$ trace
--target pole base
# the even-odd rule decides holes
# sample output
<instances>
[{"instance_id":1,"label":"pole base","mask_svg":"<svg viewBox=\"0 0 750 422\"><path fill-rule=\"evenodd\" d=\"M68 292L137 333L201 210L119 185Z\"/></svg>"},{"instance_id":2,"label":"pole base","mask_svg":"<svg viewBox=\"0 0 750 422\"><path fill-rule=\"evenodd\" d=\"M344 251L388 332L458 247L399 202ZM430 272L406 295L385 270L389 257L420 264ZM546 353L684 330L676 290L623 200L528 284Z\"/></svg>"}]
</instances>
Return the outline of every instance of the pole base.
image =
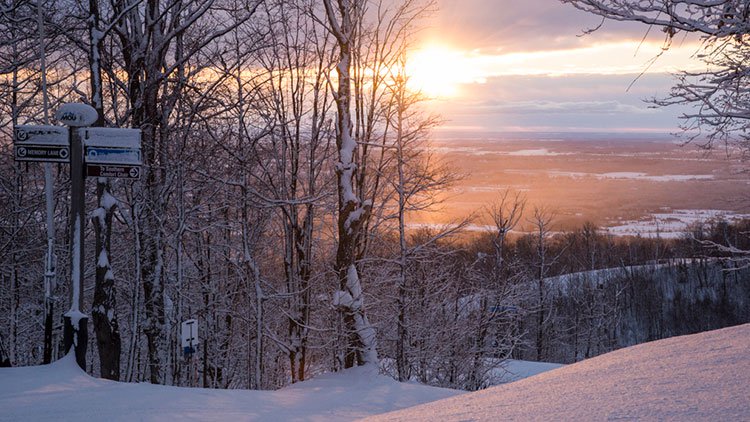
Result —
<instances>
[{"instance_id":1,"label":"pole base","mask_svg":"<svg viewBox=\"0 0 750 422\"><path fill-rule=\"evenodd\" d=\"M64 318L64 326L63 339L64 349L66 354L70 352L71 347L73 347L75 352L76 361L81 369L85 371L86 369L86 352L88 340L88 332L87 327L88 317L84 316L78 317L77 326L74 326L72 318L66 315Z\"/></svg>"}]
</instances>

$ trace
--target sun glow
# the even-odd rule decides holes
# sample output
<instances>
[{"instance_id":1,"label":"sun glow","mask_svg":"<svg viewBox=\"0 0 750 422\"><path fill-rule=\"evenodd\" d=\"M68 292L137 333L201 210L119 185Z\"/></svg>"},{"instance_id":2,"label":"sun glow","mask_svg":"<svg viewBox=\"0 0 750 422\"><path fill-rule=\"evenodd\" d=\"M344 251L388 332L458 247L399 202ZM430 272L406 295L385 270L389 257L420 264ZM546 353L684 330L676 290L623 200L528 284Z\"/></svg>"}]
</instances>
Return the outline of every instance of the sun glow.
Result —
<instances>
[{"instance_id":1,"label":"sun glow","mask_svg":"<svg viewBox=\"0 0 750 422\"><path fill-rule=\"evenodd\" d=\"M482 82L483 80L476 69L471 66L471 61L466 53L439 46L429 46L416 51L408 59L406 66L406 72L408 76L408 84L410 89L421 92L425 95L432 98L455 97L460 94L460 86L464 84Z\"/></svg>"}]
</instances>

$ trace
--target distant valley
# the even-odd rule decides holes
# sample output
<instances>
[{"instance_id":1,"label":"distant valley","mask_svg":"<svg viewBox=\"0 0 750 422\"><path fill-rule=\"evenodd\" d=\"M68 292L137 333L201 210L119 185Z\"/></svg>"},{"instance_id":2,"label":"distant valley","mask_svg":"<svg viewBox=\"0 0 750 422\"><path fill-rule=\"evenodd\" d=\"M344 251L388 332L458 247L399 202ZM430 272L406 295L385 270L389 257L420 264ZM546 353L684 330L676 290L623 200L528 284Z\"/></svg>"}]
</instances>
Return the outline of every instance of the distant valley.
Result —
<instances>
[{"instance_id":1,"label":"distant valley","mask_svg":"<svg viewBox=\"0 0 750 422\"><path fill-rule=\"evenodd\" d=\"M528 201L527 211L540 205L554 212L556 230L568 230L590 221L602 227L610 227L613 234L630 234L674 236L682 232L687 225L713 218L735 219L750 216L750 176L738 153L725 150L722 145L710 152L694 144L683 145L674 137L656 134L530 133L502 134L466 134L437 132L432 144L435 155L448 162L465 177L444 194L442 211L414 216L419 225L445 224L473 212L479 213L505 189L523 192ZM480 229L487 223L481 216L474 220L473 228Z\"/></svg>"}]
</instances>

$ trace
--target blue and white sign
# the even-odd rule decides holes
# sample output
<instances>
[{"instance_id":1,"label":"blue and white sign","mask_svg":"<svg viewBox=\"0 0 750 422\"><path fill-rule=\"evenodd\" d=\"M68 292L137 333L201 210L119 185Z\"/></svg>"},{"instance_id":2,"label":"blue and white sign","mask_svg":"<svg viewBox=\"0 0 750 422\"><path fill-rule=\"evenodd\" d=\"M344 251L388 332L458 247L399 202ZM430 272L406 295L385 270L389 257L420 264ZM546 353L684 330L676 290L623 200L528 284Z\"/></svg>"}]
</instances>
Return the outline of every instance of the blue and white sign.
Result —
<instances>
[{"instance_id":1,"label":"blue and white sign","mask_svg":"<svg viewBox=\"0 0 750 422\"><path fill-rule=\"evenodd\" d=\"M105 128L93 127L95 128L81 128L78 133L83 141L86 167L88 176L136 179L140 177L140 167L142 163L141 148L141 132L137 129Z\"/></svg>"},{"instance_id":2,"label":"blue and white sign","mask_svg":"<svg viewBox=\"0 0 750 422\"><path fill-rule=\"evenodd\" d=\"M139 165L142 163L141 158L141 149L132 148L134 149L103 147L95 147L85 146L85 160L87 164L108 164L131 165Z\"/></svg>"}]
</instances>

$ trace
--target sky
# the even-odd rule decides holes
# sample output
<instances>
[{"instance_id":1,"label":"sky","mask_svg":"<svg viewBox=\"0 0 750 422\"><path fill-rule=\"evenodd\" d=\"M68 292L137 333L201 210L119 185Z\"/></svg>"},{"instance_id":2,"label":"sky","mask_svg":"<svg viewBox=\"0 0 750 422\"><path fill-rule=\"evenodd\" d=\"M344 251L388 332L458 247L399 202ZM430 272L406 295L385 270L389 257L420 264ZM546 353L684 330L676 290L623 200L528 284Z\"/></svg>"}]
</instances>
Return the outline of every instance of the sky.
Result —
<instances>
[{"instance_id":1,"label":"sky","mask_svg":"<svg viewBox=\"0 0 750 422\"><path fill-rule=\"evenodd\" d=\"M446 119L443 130L474 131L616 132L642 132L669 133L678 131L680 108L653 108L644 100L667 95L673 82L672 73L678 70L698 70L702 64L692 56L699 50L698 39L678 35L669 50L659 57L665 39L662 31L637 23L607 22L594 33L583 35L584 30L600 25L601 19L554 0L438 0L438 11L426 21L418 42L419 47L411 62L414 86L435 98L429 107Z\"/></svg>"}]
</instances>

